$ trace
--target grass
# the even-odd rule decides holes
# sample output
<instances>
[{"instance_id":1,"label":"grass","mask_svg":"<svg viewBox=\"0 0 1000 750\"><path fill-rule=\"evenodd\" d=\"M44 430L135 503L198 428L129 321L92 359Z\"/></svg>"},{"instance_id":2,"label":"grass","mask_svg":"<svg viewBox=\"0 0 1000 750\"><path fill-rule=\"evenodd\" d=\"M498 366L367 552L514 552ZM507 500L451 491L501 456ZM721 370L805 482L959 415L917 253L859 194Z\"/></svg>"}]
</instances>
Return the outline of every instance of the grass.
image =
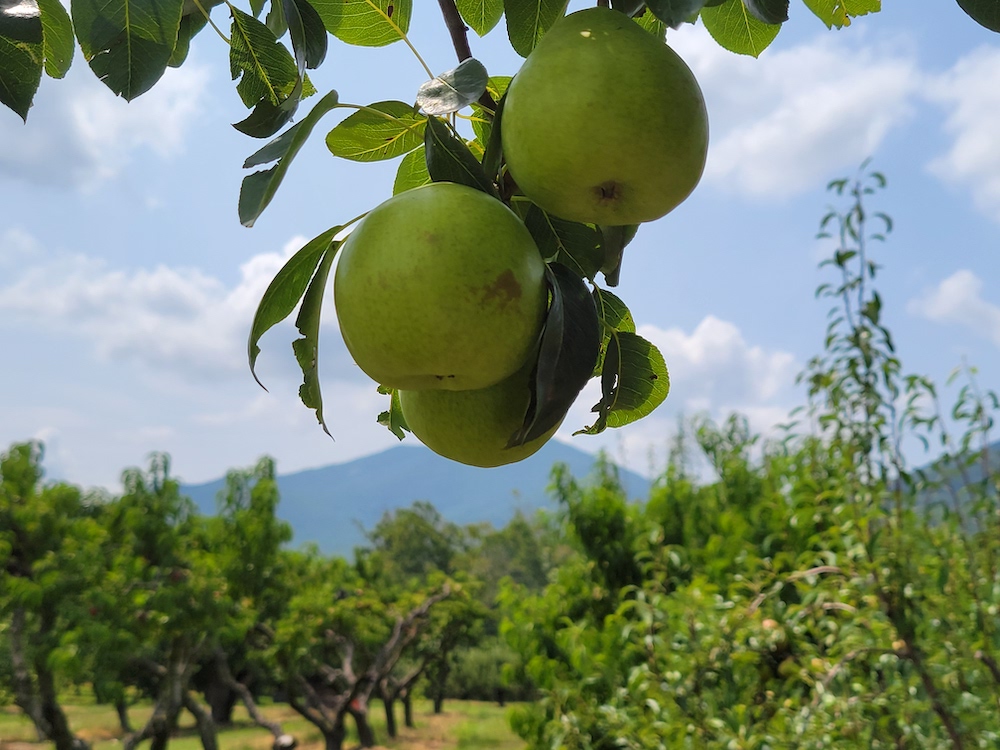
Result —
<instances>
[{"instance_id":1,"label":"grass","mask_svg":"<svg viewBox=\"0 0 1000 750\"><path fill-rule=\"evenodd\" d=\"M381 747L397 750L471 750L476 747L491 750L522 750L526 746L510 729L504 709L490 703L446 701L443 714L433 715L429 701L417 701L414 706L416 729L402 727L402 709L398 708L399 737L390 740L385 733L385 719L381 704L375 702L371 707L370 720ZM113 708L95 704L83 697L70 696L64 707L71 726L80 736L93 744L94 750L120 750L121 731ZM51 750L52 743L38 742L31 722L15 707L0 707L0 750ZM237 706L232 726L219 729L219 750L271 750L271 737L268 732L252 724L242 706ZM262 708L269 718L280 721L285 731L298 738L300 750L324 750L322 736L315 727L286 706L278 704ZM191 716L183 712L177 733L170 741L170 750L202 750ZM129 716L134 727L141 727L152 711L149 703L130 707ZM344 748L355 748L358 743L353 724L349 718L349 735Z\"/></svg>"}]
</instances>

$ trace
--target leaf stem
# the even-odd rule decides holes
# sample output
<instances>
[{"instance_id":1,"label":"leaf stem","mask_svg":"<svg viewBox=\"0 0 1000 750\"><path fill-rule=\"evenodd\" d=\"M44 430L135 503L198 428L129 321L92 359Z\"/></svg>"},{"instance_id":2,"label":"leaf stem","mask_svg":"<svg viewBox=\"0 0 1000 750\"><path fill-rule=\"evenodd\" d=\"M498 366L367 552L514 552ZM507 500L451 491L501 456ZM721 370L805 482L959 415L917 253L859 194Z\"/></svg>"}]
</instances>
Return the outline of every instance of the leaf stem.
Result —
<instances>
[{"instance_id":1,"label":"leaf stem","mask_svg":"<svg viewBox=\"0 0 1000 750\"><path fill-rule=\"evenodd\" d=\"M219 28L211 18L209 13L199 0L193 0L194 4L219 36L227 45L231 46L231 41Z\"/></svg>"}]
</instances>

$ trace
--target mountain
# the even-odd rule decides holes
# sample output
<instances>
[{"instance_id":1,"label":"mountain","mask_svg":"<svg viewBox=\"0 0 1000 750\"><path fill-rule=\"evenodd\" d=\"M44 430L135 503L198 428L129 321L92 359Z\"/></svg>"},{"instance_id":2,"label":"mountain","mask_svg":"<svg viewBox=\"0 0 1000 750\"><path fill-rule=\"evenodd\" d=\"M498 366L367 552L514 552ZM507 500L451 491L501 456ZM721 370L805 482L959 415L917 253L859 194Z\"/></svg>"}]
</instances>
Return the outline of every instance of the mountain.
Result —
<instances>
[{"instance_id":1,"label":"mountain","mask_svg":"<svg viewBox=\"0 0 1000 750\"><path fill-rule=\"evenodd\" d=\"M293 527L293 546L314 541L324 553L347 555L365 540L361 529L371 529L384 513L411 504L416 500L430 500L446 520L460 524L488 522L500 528L519 509L530 515L535 509L556 507L546 491L553 464L566 463L575 477L584 479L592 470L596 457L553 439L532 457L518 463L486 470L462 465L441 457L422 446L402 446L344 463L277 476L281 498L277 514ZM203 513L215 514L217 493L225 486L223 478L205 483L181 486L182 492L192 498ZM631 499L647 498L651 482L633 472L620 470L621 481Z\"/></svg>"}]
</instances>

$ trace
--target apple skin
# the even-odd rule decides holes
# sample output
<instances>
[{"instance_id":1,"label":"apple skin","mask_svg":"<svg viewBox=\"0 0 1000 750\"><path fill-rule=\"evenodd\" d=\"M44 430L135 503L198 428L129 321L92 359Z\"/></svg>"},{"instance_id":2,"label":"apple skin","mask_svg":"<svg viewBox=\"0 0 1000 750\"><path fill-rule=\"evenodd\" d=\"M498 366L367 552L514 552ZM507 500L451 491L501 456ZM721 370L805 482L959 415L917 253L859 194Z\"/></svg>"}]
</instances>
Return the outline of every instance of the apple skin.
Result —
<instances>
[{"instance_id":1,"label":"apple skin","mask_svg":"<svg viewBox=\"0 0 1000 750\"><path fill-rule=\"evenodd\" d=\"M520 446L507 449L506 445L511 436L521 425L529 404L531 367L527 366L512 376L488 388L462 391L426 390L399 390L400 405L408 428L430 449L443 457L468 465L485 468L495 467L523 460L538 451L558 429L558 424L545 434Z\"/></svg>"},{"instance_id":2,"label":"apple skin","mask_svg":"<svg viewBox=\"0 0 1000 750\"><path fill-rule=\"evenodd\" d=\"M616 226L652 221L671 211L691 193L703 175L708 145L708 118L702 93L692 72L675 52L622 13L606 8L589 8L558 19L533 50L508 88L501 121L502 144L509 172L525 195L551 214L573 221Z\"/></svg>"},{"instance_id":3,"label":"apple skin","mask_svg":"<svg viewBox=\"0 0 1000 750\"><path fill-rule=\"evenodd\" d=\"M398 194L375 208L361 221L342 246L334 277L334 299L342 336L357 365L376 382L393 388L462 390L489 387L519 370L537 345L547 304L544 261L526 227L506 205L478 190L453 183L437 182Z\"/></svg>"}]
</instances>

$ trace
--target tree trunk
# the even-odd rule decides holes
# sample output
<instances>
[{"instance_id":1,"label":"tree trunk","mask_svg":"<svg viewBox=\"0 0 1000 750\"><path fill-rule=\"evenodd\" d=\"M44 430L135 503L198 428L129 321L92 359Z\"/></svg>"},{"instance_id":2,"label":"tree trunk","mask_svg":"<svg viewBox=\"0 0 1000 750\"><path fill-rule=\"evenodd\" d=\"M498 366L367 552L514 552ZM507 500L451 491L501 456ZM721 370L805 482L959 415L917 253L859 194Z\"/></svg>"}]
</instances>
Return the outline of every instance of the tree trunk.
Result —
<instances>
[{"instance_id":1,"label":"tree trunk","mask_svg":"<svg viewBox=\"0 0 1000 750\"><path fill-rule=\"evenodd\" d=\"M27 662L24 642L25 612L22 607L16 607L13 612L9 628L10 636L9 640L12 670L12 679L15 703L32 721L39 741L45 741L49 739L51 729L43 716L33 680Z\"/></svg>"},{"instance_id":2,"label":"tree trunk","mask_svg":"<svg viewBox=\"0 0 1000 750\"><path fill-rule=\"evenodd\" d=\"M346 732L343 723L343 717L339 717L331 731L323 731L325 750L342 750L342 747Z\"/></svg>"},{"instance_id":3,"label":"tree trunk","mask_svg":"<svg viewBox=\"0 0 1000 750\"><path fill-rule=\"evenodd\" d=\"M79 750L90 747L87 743L76 737L70 728L64 712L59 704L54 675L48 663L49 651L38 651L34 655L33 664L37 685L40 711L48 729L49 739L55 744L55 750ZM47 638L55 629L55 614L50 610L43 610L39 622L39 636Z\"/></svg>"},{"instance_id":4,"label":"tree trunk","mask_svg":"<svg viewBox=\"0 0 1000 750\"><path fill-rule=\"evenodd\" d=\"M402 700L404 708L404 722L406 727L410 728L414 728L415 726L413 715L412 700L412 695L408 689L404 695L403 694Z\"/></svg>"},{"instance_id":5,"label":"tree trunk","mask_svg":"<svg viewBox=\"0 0 1000 750\"><path fill-rule=\"evenodd\" d=\"M386 719L386 732L391 739L397 737L397 728L394 707L395 699L386 694L382 698L384 706Z\"/></svg>"},{"instance_id":6,"label":"tree trunk","mask_svg":"<svg viewBox=\"0 0 1000 750\"><path fill-rule=\"evenodd\" d=\"M190 692L185 691L183 701L184 708L195 717L196 725L202 742L203 750L218 750L216 727L211 715L194 699Z\"/></svg>"},{"instance_id":7,"label":"tree trunk","mask_svg":"<svg viewBox=\"0 0 1000 750\"><path fill-rule=\"evenodd\" d=\"M369 722L368 717L367 705L357 704L348 709L356 724L360 745L363 748L369 748L374 747L376 743L374 732Z\"/></svg>"},{"instance_id":8,"label":"tree trunk","mask_svg":"<svg viewBox=\"0 0 1000 750\"><path fill-rule=\"evenodd\" d=\"M123 734L129 734L134 731L131 725L128 713L128 706L126 700L122 697L120 697L115 700L115 707L119 721Z\"/></svg>"},{"instance_id":9,"label":"tree trunk","mask_svg":"<svg viewBox=\"0 0 1000 750\"><path fill-rule=\"evenodd\" d=\"M205 700L210 706L212 720L218 725L231 725L233 710L239 697L213 669L212 675L203 692Z\"/></svg>"},{"instance_id":10,"label":"tree trunk","mask_svg":"<svg viewBox=\"0 0 1000 750\"><path fill-rule=\"evenodd\" d=\"M235 679L230 670L224 651L218 650L216 654L216 665L217 673L228 689L241 699L251 719L259 726L268 729L274 738L272 745L272 750L291 750L297 746L297 739L284 732L281 725L266 718L260 711L254 700L251 692L247 686Z\"/></svg>"}]
</instances>

